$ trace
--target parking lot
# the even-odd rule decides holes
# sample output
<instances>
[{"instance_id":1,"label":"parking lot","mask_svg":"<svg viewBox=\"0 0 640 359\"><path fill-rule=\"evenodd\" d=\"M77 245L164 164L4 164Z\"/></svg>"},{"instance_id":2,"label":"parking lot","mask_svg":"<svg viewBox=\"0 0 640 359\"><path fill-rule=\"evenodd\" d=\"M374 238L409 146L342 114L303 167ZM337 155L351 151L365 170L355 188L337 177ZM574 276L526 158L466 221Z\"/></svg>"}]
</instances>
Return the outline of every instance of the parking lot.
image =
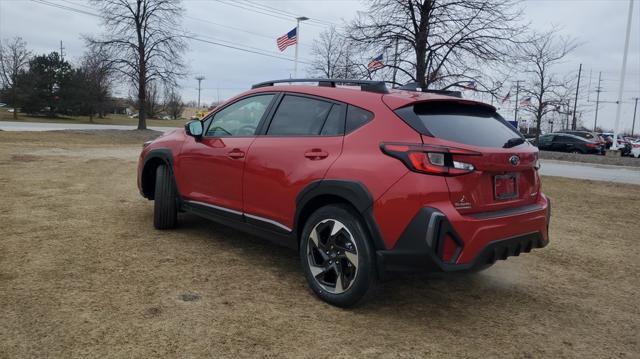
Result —
<instances>
[{"instance_id":1,"label":"parking lot","mask_svg":"<svg viewBox=\"0 0 640 359\"><path fill-rule=\"evenodd\" d=\"M404 275L384 283L376 298L362 307L345 311L328 305L313 297L300 271L296 253L242 233L187 215L180 217L180 228L170 231L154 231L152 224L152 204L137 193L135 171L140 144L150 133L96 132L0 133L0 357L236 357L240 356L293 357L490 357L521 358L558 357L636 357L640 351L640 287L639 237L640 185L543 177L543 189L552 198L551 244L546 248L499 263L484 273L459 275Z\"/></svg>"}]
</instances>

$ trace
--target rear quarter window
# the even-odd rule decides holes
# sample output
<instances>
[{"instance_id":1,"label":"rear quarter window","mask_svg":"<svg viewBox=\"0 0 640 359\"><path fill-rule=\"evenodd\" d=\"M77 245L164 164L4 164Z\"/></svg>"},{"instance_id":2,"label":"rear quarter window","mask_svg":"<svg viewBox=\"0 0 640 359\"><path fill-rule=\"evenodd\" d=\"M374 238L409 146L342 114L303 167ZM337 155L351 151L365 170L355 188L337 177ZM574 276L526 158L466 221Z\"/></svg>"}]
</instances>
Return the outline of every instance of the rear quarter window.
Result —
<instances>
[{"instance_id":1,"label":"rear quarter window","mask_svg":"<svg viewBox=\"0 0 640 359\"><path fill-rule=\"evenodd\" d=\"M487 147L497 147L502 148L511 138L523 138L521 134L492 109L483 106L473 105L466 105L455 102L446 102L438 103L431 102L397 110L396 113L412 127L422 134L463 144Z\"/></svg>"},{"instance_id":2,"label":"rear quarter window","mask_svg":"<svg viewBox=\"0 0 640 359\"><path fill-rule=\"evenodd\" d=\"M349 105L347 110L347 114L345 132L349 133L359 128L367 123L372 120L373 116L371 112L365 110L354 106Z\"/></svg>"}]
</instances>

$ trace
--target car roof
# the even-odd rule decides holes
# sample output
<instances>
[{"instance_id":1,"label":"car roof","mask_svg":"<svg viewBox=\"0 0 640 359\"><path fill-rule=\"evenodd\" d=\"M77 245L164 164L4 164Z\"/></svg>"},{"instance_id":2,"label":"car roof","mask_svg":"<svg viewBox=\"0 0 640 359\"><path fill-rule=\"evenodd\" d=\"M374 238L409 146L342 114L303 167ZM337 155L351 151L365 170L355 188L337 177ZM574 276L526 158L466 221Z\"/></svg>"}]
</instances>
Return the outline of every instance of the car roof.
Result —
<instances>
[{"instance_id":1,"label":"car roof","mask_svg":"<svg viewBox=\"0 0 640 359\"><path fill-rule=\"evenodd\" d=\"M311 85L277 85L273 86L265 86L253 89L238 96L245 96L250 93L273 92L279 92L294 93L317 96L327 98L365 108L373 101L383 101L389 108L393 110L407 106L415 103L435 101L448 101L471 105L476 105L485 107L495 111L495 107L485 103L469 99L465 99L453 96L424 92L390 89L388 93L383 94L374 92L362 91L360 87L352 86L342 86L330 87Z\"/></svg>"},{"instance_id":2,"label":"car roof","mask_svg":"<svg viewBox=\"0 0 640 359\"><path fill-rule=\"evenodd\" d=\"M555 132L550 134L551 135L560 135L569 137L573 138L578 139L589 142L588 140L582 137L574 135L569 133L561 132Z\"/></svg>"}]
</instances>

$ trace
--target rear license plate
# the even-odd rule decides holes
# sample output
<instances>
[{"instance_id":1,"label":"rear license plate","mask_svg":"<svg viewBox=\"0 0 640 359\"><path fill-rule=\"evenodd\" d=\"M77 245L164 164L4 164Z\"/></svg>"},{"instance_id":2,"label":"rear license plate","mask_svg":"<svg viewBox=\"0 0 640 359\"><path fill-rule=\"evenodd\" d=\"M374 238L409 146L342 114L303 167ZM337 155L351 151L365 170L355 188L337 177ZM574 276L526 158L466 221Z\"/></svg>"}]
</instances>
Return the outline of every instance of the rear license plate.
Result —
<instances>
[{"instance_id":1,"label":"rear license plate","mask_svg":"<svg viewBox=\"0 0 640 359\"><path fill-rule=\"evenodd\" d=\"M517 180L517 176L514 174L507 174L503 175L498 175L494 177L494 194L496 199L502 200L506 199L510 199L518 197Z\"/></svg>"}]
</instances>

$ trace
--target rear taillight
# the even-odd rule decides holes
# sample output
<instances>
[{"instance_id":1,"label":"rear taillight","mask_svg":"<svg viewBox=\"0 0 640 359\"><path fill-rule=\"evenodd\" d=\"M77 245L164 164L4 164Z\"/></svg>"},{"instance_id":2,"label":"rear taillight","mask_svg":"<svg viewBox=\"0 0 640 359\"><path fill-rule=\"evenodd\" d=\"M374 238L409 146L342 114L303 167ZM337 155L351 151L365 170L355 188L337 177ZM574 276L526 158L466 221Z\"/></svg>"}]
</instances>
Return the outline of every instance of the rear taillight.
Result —
<instances>
[{"instance_id":1,"label":"rear taillight","mask_svg":"<svg viewBox=\"0 0 640 359\"><path fill-rule=\"evenodd\" d=\"M599 146L599 144L595 143L587 143L584 145L588 148L598 148Z\"/></svg>"},{"instance_id":2,"label":"rear taillight","mask_svg":"<svg viewBox=\"0 0 640 359\"><path fill-rule=\"evenodd\" d=\"M412 171L434 175L455 176L466 174L474 171L474 165L452 158L455 156L479 156L481 153L452 147L412 144L382 143L380 147L384 153L400 160Z\"/></svg>"}]
</instances>

